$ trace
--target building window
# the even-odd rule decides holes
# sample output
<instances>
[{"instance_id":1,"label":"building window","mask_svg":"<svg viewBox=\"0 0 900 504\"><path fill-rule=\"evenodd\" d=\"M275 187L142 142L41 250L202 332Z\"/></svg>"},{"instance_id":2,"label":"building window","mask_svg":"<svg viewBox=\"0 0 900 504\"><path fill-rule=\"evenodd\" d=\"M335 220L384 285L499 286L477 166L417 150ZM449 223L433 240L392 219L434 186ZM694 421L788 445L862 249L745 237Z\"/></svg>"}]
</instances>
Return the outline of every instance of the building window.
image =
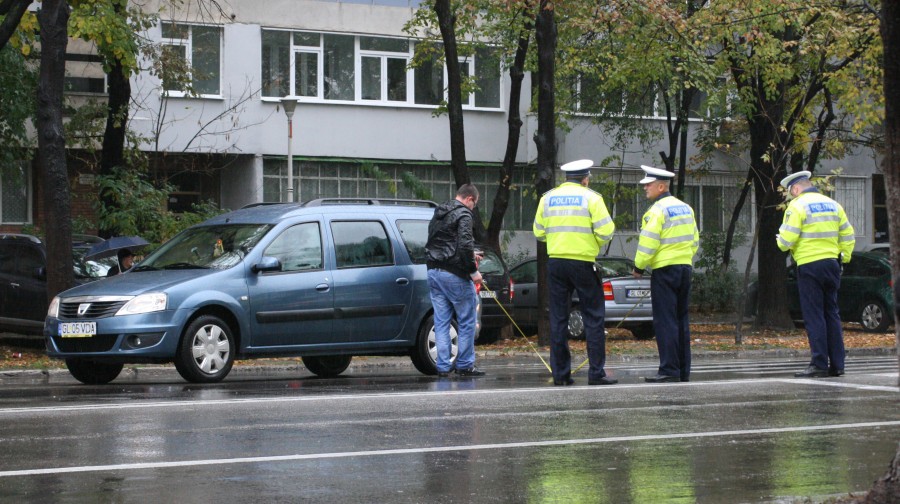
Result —
<instances>
[{"instance_id":1,"label":"building window","mask_svg":"<svg viewBox=\"0 0 900 504\"><path fill-rule=\"evenodd\" d=\"M66 53L65 57L66 63L65 86L65 92L70 93L106 94L107 90L106 75L103 70L102 65L102 60L99 55L75 53Z\"/></svg>"},{"instance_id":2,"label":"building window","mask_svg":"<svg viewBox=\"0 0 900 504\"><path fill-rule=\"evenodd\" d=\"M0 223L9 224L24 224L30 222L30 202L29 198L31 185L30 175L27 162L0 165Z\"/></svg>"},{"instance_id":3,"label":"building window","mask_svg":"<svg viewBox=\"0 0 900 504\"><path fill-rule=\"evenodd\" d=\"M164 90L171 95L221 96L221 46L222 30L218 27L210 26L177 24L170 22L161 22L162 40L162 77Z\"/></svg>"},{"instance_id":4,"label":"building window","mask_svg":"<svg viewBox=\"0 0 900 504\"><path fill-rule=\"evenodd\" d=\"M433 58L427 58L414 69L408 68L413 55L413 42L407 39L264 29L262 33L262 96L270 98L293 96L314 100L439 106L445 99L446 70L440 59L440 48L435 49ZM476 50L474 55L461 60L463 79L471 76L476 88L463 102L467 108L501 108L501 67L498 52L489 48Z\"/></svg>"},{"instance_id":5,"label":"building window","mask_svg":"<svg viewBox=\"0 0 900 504\"><path fill-rule=\"evenodd\" d=\"M833 197L844 209L849 222L854 228L855 236L863 236L867 235L868 224L866 217L866 182L865 178L859 177L836 177L834 181L834 193Z\"/></svg>"},{"instance_id":6,"label":"building window","mask_svg":"<svg viewBox=\"0 0 900 504\"><path fill-rule=\"evenodd\" d=\"M889 236L888 215L886 201L886 193L884 181L884 176L881 174L873 174L872 179L872 197L874 228L874 242L889 242ZM853 226L858 226L858 224L850 222Z\"/></svg>"}]
</instances>

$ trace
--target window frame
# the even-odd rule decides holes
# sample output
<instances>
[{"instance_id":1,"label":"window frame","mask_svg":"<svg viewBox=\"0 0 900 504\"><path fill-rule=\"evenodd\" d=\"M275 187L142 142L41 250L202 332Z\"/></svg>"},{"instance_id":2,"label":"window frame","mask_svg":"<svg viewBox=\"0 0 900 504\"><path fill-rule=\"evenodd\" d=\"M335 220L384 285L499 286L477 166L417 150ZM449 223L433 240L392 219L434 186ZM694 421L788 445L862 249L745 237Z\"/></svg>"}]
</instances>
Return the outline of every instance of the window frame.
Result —
<instances>
[{"instance_id":1,"label":"window frame","mask_svg":"<svg viewBox=\"0 0 900 504\"><path fill-rule=\"evenodd\" d=\"M218 93L202 93L192 94L183 90L173 89L165 89L164 82L160 79L161 94L168 97L180 98L181 97L198 98L223 99L222 91L223 85L224 28L220 25L197 23L181 23L171 20L160 20L160 46L176 46L185 48L185 59L186 67L191 71L191 80L194 81L193 69L194 27L198 26L217 29L218 35L218 67L217 71ZM162 27L165 23L179 28L184 27L187 31L187 38L164 37Z\"/></svg>"}]
</instances>

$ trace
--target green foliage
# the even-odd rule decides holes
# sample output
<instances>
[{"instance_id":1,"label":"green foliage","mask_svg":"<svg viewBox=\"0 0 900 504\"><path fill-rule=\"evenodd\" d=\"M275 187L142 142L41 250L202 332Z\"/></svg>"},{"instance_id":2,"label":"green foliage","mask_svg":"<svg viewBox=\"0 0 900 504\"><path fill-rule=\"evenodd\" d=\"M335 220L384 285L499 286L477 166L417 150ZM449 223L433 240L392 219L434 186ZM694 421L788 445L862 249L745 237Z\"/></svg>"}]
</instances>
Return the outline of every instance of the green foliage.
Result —
<instances>
[{"instance_id":1,"label":"green foliage","mask_svg":"<svg viewBox=\"0 0 900 504\"><path fill-rule=\"evenodd\" d=\"M37 81L37 67L19 51L8 45L0 50L0 108L0 165L7 165L13 162L29 159L31 143L28 138L27 126L35 115L35 92Z\"/></svg>"},{"instance_id":2,"label":"green foliage","mask_svg":"<svg viewBox=\"0 0 900 504\"><path fill-rule=\"evenodd\" d=\"M118 167L113 170L113 175L98 177L98 191L104 191L112 198L113 206L107 207L98 199L95 209L99 218L100 227L116 230L116 234L122 236L140 236L153 243L162 243L189 226L203 221L210 217L225 212L216 207L215 203L209 202L194 206L194 211L178 215L166 209L168 195L175 189L167 184L157 187L138 171Z\"/></svg>"},{"instance_id":3,"label":"green foliage","mask_svg":"<svg viewBox=\"0 0 900 504\"><path fill-rule=\"evenodd\" d=\"M729 271L723 271L717 268L709 268L705 272L699 273L695 272L692 278L691 299L691 305L692 309L701 313L736 313L742 287L743 276L737 272Z\"/></svg>"},{"instance_id":4,"label":"green foliage","mask_svg":"<svg viewBox=\"0 0 900 504\"><path fill-rule=\"evenodd\" d=\"M128 76L140 70L137 59L143 42L139 35L157 23L158 15L145 13L137 6L129 7L127 0L83 0L70 2L72 6L68 28L69 36L92 42L96 45L98 53L103 59L104 71L109 72L116 61L121 62Z\"/></svg>"},{"instance_id":5,"label":"green foliage","mask_svg":"<svg viewBox=\"0 0 900 504\"><path fill-rule=\"evenodd\" d=\"M727 233L723 231L705 231L701 234L700 247L695 265L697 269L718 270L723 265ZM747 241L747 237L744 230L736 228L731 249L744 245Z\"/></svg>"}]
</instances>

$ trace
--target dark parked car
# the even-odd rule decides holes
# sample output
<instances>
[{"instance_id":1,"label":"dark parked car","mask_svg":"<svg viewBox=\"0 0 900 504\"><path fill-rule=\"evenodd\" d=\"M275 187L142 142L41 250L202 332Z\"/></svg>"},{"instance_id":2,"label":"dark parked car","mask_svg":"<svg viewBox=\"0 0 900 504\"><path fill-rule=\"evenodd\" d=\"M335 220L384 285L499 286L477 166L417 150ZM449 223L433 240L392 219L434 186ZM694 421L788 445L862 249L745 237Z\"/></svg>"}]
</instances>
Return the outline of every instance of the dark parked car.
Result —
<instances>
[{"instance_id":1,"label":"dark parked car","mask_svg":"<svg viewBox=\"0 0 900 504\"><path fill-rule=\"evenodd\" d=\"M48 300L46 281L46 246L38 237L24 234L1 234L0 239L0 330L12 331L27 334L40 335L47 312ZM102 241L99 237L80 235L73 235L73 265L76 284L82 284L104 277L108 269L115 263L115 259L106 259L85 261L84 257L92 244Z\"/></svg>"},{"instance_id":2,"label":"dark parked car","mask_svg":"<svg viewBox=\"0 0 900 504\"><path fill-rule=\"evenodd\" d=\"M478 261L478 268L483 280L483 286L476 289L481 300L482 318L482 326L477 341L479 343L492 343L498 340L503 327L511 324L507 313L513 314L514 285L510 277L510 273L505 263L499 255L492 250L482 247L477 247L483 254L482 260Z\"/></svg>"},{"instance_id":3,"label":"dark parked car","mask_svg":"<svg viewBox=\"0 0 900 504\"><path fill-rule=\"evenodd\" d=\"M649 275L639 279L632 278L634 263L629 258L601 256L596 259L596 263L603 276L603 288L606 311L605 327L619 327L630 330L637 339L650 339L654 337ZM515 285L516 293L513 300L515 320L523 330L535 330L539 319L537 283L537 258L529 258L512 268L510 274ZM584 339L584 325L576 291L573 296L568 325L570 339Z\"/></svg>"},{"instance_id":4,"label":"dark parked car","mask_svg":"<svg viewBox=\"0 0 900 504\"><path fill-rule=\"evenodd\" d=\"M305 203L261 204L217 216L174 236L125 274L65 291L51 302L44 329L49 357L64 359L71 374L84 383L106 383L116 378L126 362L173 362L183 378L193 382L217 382L228 374L235 359L278 356L301 356L308 370L319 376L337 376L348 368L354 355L409 355L416 368L424 374L435 374L435 339L424 252L428 225L436 206L433 202L384 200L317 200Z\"/></svg>"},{"instance_id":5,"label":"dark parked car","mask_svg":"<svg viewBox=\"0 0 900 504\"><path fill-rule=\"evenodd\" d=\"M859 323L866 332L886 332L893 322L893 315L890 310L894 305L891 283L891 269L887 257L883 254L875 252L853 252L850 263L844 265L838 297L840 316L842 321ZM786 281L789 311L792 318L798 321L802 320L796 276L796 266L792 263L788 268ZM754 314L758 296L758 283L753 283L748 287L751 310Z\"/></svg>"}]
</instances>

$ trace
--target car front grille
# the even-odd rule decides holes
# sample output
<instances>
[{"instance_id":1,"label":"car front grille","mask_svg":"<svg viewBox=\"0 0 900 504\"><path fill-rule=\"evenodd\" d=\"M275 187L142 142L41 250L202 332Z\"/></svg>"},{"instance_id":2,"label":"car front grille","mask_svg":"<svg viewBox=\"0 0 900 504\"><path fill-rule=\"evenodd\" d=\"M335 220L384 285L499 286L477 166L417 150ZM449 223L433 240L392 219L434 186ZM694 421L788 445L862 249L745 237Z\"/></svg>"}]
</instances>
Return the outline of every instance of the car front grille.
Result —
<instances>
[{"instance_id":1,"label":"car front grille","mask_svg":"<svg viewBox=\"0 0 900 504\"><path fill-rule=\"evenodd\" d=\"M125 300L116 300L114 301L97 301L75 302L64 302L60 304L59 315L59 319L96 319L114 316L127 301ZM87 305L84 312L79 315L79 307Z\"/></svg>"},{"instance_id":2,"label":"car front grille","mask_svg":"<svg viewBox=\"0 0 900 504\"><path fill-rule=\"evenodd\" d=\"M58 336L53 336L54 342L59 351L69 353L104 352L111 351L116 342L118 337L117 335L98 335L88 338L62 338Z\"/></svg>"}]
</instances>

